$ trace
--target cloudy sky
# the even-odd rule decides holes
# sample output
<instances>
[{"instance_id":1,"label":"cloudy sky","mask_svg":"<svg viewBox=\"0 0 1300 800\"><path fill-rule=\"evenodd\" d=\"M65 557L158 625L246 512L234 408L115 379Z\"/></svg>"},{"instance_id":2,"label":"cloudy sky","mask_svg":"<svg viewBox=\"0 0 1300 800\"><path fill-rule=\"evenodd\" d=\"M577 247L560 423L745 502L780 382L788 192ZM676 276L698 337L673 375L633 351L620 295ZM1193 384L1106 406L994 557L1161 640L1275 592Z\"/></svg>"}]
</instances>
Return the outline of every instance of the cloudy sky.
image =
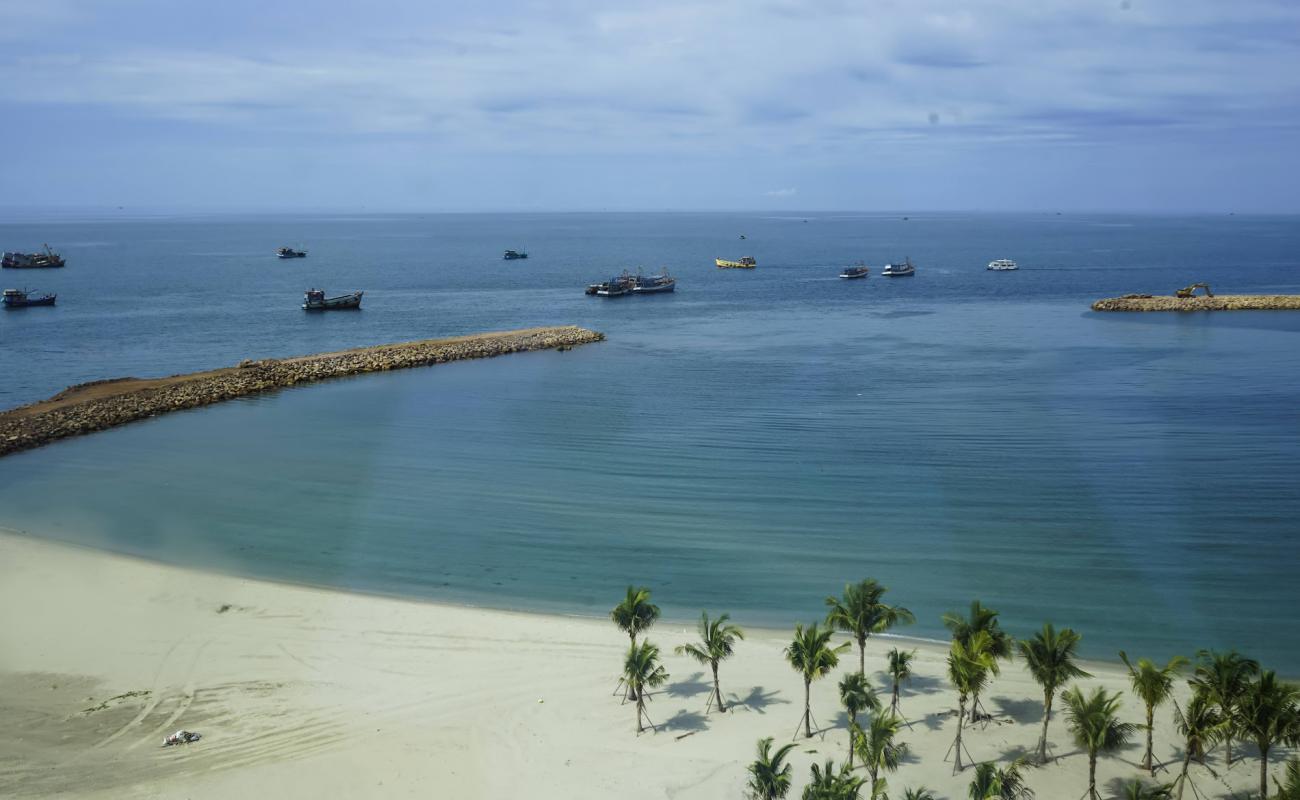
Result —
<instances>
[{"instance_id":1,"label":"cloudy sky","mask_svg":"<svg viewBox=\"0 0 1300 800\"><path fill-rule=\"evenodd\" d=\"M524 210L612 209L1012 209L1300 211L1300 2L1285 0L765 0L580 2L568 0L347 0L0 0L1 204L217 209Z\"/></svg>"}]
</instances>

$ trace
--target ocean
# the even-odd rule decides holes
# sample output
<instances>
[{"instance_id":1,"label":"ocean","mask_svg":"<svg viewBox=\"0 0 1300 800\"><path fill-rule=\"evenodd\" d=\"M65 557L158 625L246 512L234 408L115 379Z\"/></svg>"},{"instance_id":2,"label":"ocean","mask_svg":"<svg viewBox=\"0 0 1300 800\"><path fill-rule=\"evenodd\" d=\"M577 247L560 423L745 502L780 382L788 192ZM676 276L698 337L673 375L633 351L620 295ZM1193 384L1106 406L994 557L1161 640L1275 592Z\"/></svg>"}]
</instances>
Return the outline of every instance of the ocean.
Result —
<instances>
[{"instance_id":1,"label":"ocean","mask_svg":"<svg viewBox=\"0 0 1300 800\"><path fill-rule=\"evenodd\" d=\"M0 527L173 563L285 581L509 609L604 616L628 583L649 585L668 619L690 621L704 608L752 625L783 626L824 616L824 598L852 580L876 576L918 620L898 633L944 639L939 615L981 598L1021 637L1048 620L1081 631L1085 656L1193 654L1198 647L1238 648L1285 674L1300 675L1300 313L1102 314L1087 310L1093 299L1131 292L1161 294L1203 280L1217 293L1300 293L1300 217L811 213L803 214L540 214L86 217L0 223L0 248L32 250L47 241L69 259L64 270L3 271L4 285L59 292L59 306L0 313L0 407L35 401L74 383L109 377L161 375L370 344L542 325L583 324L609 336L598 345L345 379L158 418L0 459ZM674 295L601 299L583 295L584 285L636 267L669 269L679 282ZM299 308L303 290L366 291L359 313L305 314ZM881 278L882 263L907 256L918 266L913 278ZM713 257L756 256L756 271L716 270ZM873 268L867 280L838 280L838 269L862 259ZM279 245L306 247L308 259L277 261ZM1019 272L987 272L993 258L1015 258ZM503 248L527 248L529 260L502 262Z\"/></svg>"}]
</instances>

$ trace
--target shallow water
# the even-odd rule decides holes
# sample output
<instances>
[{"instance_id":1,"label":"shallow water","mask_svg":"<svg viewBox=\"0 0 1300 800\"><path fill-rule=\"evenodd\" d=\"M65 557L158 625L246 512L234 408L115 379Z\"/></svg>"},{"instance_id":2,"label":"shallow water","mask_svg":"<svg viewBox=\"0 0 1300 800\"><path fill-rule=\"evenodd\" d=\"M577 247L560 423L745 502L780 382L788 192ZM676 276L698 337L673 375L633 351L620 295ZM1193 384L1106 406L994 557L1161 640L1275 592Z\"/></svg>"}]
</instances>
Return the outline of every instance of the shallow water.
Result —
<instances>
[{"instance_id":1,"label":"shallow water","mask_svg":"<svg viewBox=\"0 0 1300 800\"><path fill-rule=\"evenodd\" d=\"M31 228L36 241L106 241L99 249L59 244L72 265L57 275L61 305L42 318L22 311L1 316L5 404L31 400L76 381L122 373L157 374L374 342L553 323L582 323L610 335L598 346L349 379L160 418L0 460L0 524L125 552L252 575L493 606L604 614L628 581L648 584L671 617L725 609L743 624L783 624L820 617L823 598L848 580L875 575L920 618L906 633L942 637L938 615L980 596L1020 635L1048 619L1083 631L1087 655L1188 653L1199 647L1239 647L1289 675L1299 672L1300 544L1300 318L1291 314L1097 315L1085 310L1094 297L1209 281L1218 292L1300 291L1300 226L1294 218L863 217L774 219L721 215L542 215L387 218L90 222ZM681 282L677 295L602 300L581 295L582 284L636 263L670 266ZM302 287L366 288L366 308L358 314L304 315L295 307ZM914 279L880 279L879 263L907 253L919 267ZM716 271L712 256L755 254L756 272ZM838 281L838 266L862 258L876 268L866 281ZM309 259L281 264L269 255L279 243L307 245ZM983 264L1004 255L1023 264L1017 273L987 273ZM500 248L529 248L528 262L501 263ZM179 255L162 263L155 251L167 240Z\"/></svg>"}]
</instances>

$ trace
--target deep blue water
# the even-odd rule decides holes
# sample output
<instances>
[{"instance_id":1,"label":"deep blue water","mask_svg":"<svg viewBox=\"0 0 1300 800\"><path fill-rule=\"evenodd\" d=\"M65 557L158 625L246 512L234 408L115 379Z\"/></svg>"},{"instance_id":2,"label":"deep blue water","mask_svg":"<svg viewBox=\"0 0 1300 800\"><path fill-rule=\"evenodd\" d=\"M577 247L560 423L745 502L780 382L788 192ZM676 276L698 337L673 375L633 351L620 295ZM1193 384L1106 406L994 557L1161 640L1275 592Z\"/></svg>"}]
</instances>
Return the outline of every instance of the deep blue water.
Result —
<instances>
[{"instance_id":1,"label":"deep blue water","mask_svg":"<svg viewBox=\"0 0 1300 800\"><path fill-rule=\"evenodd\" d=\"M25 250L47 240L70 259L64 271L4 272L5 282L60 292L59 307L0 313L0 406L32 401L79 381L111 376L163 374L372 343L544 324L584 324L610 336L598 346L349 379L152 420L0 460L0 525L158 559L260 576L493 606L604 614L627 582L647 583L672 617L726 609L740 622L781 625L820 616L823 598L848 580L875 575L920 617L908 634L942 636L938 615L980 596L1020 635L1048 619L1082 630L1088 655L1189 653L1199 647L1240 647L1288 674L1300 674L1300 314L1096 315L1086 309L1093 298L1135 291L1161 293L1203 279L1218 292L1300 292L1300 218L975 215L705 215L645 214L161 219L0 225L0 247ZM676 295L603 300L582 295L586 283L636 265L669 267L680 280ZM367 292L361 313L308 315L296 307L308 285ZM907 254L919 267L914 279L880 279L879 265ZM713 256L757 256L755 272L715 270ZM837 280L838 267L864 258L876 274L864 281ZM271 253L281 243L308 247L308 259L281 263ZM983 265L999 256L1017 259L1020 272L988 273ZM501 262L504 247L527 247L529 261Z\"/></svg>"}]
</instances>

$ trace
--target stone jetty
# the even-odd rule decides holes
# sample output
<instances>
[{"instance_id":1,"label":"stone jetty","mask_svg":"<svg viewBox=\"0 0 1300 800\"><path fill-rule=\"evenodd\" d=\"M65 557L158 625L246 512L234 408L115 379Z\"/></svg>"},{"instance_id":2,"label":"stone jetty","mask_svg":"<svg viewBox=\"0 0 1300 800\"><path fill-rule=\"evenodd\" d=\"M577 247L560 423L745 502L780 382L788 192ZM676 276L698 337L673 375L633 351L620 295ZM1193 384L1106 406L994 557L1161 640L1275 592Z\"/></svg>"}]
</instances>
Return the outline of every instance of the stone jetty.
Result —
<instances>
[{"instance_id":1,"label":"stone jetty","mask_svg":"<svg viewBox=\"0 0 1300 800\"><path fill-rule=\"evenodd\" d=\"M1133 294L1115 298L1102 299L1093 303L1091 307L1094 311L1142 312L1151 311L1170 311L1181 312L1204 311L1259 310L1300 310L1300 295L1217 295L1212 297L1200 296L1185 298Z\"/></svg>"},{"instance_id":2,"label":"stone jetty","mask_svg":"<svg viewBox=\"0 0 1300 800\"><path fill-rule=\"evenodd\" d=\"M575 346L601 341L603 334L574 326L540 328L374 346L345 351L282 359L246 360L235 367L154 379L126 378L92 382L71 387L49 399L0 413L0 456L40 446L64 438L94 432L165 413L204 406L236 398L334 378L545 349L567 350Z\"/></svg>"}]
</instances>

